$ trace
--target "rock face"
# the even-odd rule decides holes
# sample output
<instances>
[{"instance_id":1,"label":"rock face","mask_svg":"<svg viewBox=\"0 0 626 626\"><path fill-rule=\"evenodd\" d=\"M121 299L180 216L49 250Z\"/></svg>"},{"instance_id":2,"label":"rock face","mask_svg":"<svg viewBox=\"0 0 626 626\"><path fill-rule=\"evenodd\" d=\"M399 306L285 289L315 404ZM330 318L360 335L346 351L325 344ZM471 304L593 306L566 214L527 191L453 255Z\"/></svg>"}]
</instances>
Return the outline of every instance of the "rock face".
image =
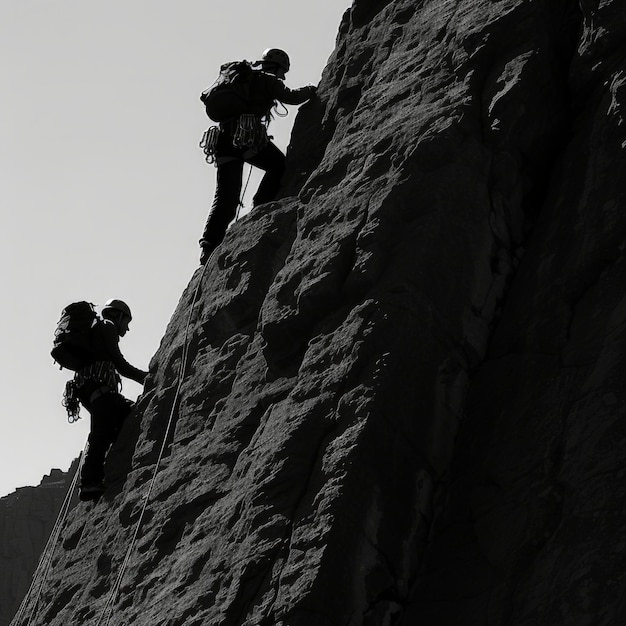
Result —
<instances>
[{"instance_id":1,"label":"rock face","mask_svg":"<svg viewBox=\"0 0 626 626\"><path fill-rule=\"evenodd\" d=\"M23 487L0 499L0 626L7 626L16 612L22 599L26 593L42 552L47 542L77 467L77 460L66 473L58 469L53 469L49 475L45 475L38 487Z\"/></svg>"},{"instance_id":2,"label":"rock face","mask_svg":"<svg viewBox=\"0 0 626 626\"><path fill-rule=\"evenodd\" d=\"M511 625L616 625L625 619L626 369L625 151L626 147L626 11L621 0L357 0L342 22L335 51L324 74L317 101L302 108L295 126L283 199L258 209L235 225L207 268L195 273L151 365L152 374L138 408L108 460L109 489L99 504L81 506L69 515L39 599L27 602L35 625L131 624L157 626Z\"/></svg>"}]
</instances>

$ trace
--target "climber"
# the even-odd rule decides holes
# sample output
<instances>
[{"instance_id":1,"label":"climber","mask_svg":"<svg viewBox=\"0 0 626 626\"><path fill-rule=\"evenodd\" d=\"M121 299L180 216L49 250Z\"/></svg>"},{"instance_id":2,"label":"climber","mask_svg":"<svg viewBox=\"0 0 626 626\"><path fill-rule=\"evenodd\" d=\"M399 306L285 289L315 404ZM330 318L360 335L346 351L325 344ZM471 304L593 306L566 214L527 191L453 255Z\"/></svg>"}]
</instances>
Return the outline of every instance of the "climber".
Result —
<instances>
[{"instance_id":1,"label":"climber","mask_svg":"<svg viewBox=\"0 0 626 626\"><path fill-rule=\"evenodd\" d=\"M266 172L253 199L253 207L273 200L277 194L285 167L285 156L267 135L266 128L271 118L271 108L279 103L297 105L310 100L316 92L316 87L311 85L293 90L286 87L283 81L286 73L290 68L290 59L282 49L270 48L265 51L259 61L247 65L249 69L245 73L246 92L245 104L239 99L240 108L234 107L230 109L232 116L225 119L211 118L220 123L212 155L217 167L217 178L214 199L200 243L201 249L200 264L205 264L212 252L223 240L229 223L234 219L240 199L244 161ZM241 141L242 134L253 137L252 141ZM208 93L204 93L202 99L204 103ZM228 64L242 66L243 62Z\"/></svg>"},{"instance_id":2,"label":"climber","mask_svg":"<svg viewBox=\"0 0 626 626\"><path fill-rule=\"evenodd\" d=\"M134 367L126 361L119 349L119 339L127 333L132 316L130 309L126 303L117 299L111 299L106 302L101 312L102 318L91 328L91 351L89 362L77 372L74 379L78 399L91 415L91 427L81 473L80 500L97 500L104 491L104 461L109 448L116 440L124 421L134 406L133 402L121 395L119 391L121 384L120 374L143 385L148 373Z\"/></svg>"}]
</instances>

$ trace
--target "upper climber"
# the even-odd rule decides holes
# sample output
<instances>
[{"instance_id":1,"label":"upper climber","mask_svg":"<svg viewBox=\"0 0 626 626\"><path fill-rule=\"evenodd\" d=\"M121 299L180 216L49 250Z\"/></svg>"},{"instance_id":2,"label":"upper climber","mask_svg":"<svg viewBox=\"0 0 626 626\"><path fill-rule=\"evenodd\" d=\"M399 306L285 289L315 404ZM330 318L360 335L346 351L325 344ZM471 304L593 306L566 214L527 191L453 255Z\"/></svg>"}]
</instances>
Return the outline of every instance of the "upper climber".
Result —
<instances>
[{"instance_id":1,"label":"upper climber","mask_svg":"<svg viewBox=\"0 0 626 626\"><path fill-rule=\"evenodd\" d=\"M200 243L201 249L200 263L205 264L211 253L222 241L229 223L234 219L240 199L244 161L266 172L253 199L253 207L272 200L277 196L285 166L285 156L267 136L266 128L271 118L271 109L278 103L297 105L304 103L314 96L317 87L311 85L293 90L286 87L283 81L290 68L290 58L283 50L271 48L264 51L260 60L254 63L236 62L223 65L221 69L221 82L205 92L201 97L211 118L219 122L219 130L216 126L210 151L217 167L217 178L214 198Z\"/></svg>"}]
</instances>

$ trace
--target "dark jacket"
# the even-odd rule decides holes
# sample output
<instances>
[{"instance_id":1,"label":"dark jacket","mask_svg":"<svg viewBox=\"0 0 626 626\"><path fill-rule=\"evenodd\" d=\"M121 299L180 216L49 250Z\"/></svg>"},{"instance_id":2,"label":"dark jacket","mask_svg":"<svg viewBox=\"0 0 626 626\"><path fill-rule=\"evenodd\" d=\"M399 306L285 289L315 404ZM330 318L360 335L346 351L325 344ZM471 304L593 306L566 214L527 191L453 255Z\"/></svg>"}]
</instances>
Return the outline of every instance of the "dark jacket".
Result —
<instances>
[{"instance_id":1,"label":"dark jacket","mask_svg":"<svg viewBox=\"0 0 626 626\"><path fill-rule=\"evenodd\" d=\"M303 103L310 99L315 92L315 87L307 86L294 90L287 88L283 81L272 74L259 70L253 70L252 74L249 79L249 96L248 100L250 104L251 113L262 115L268 115L271 109L276 101L286 104L293 105L298 105Z\"/></svg>"},{"instance_id":2,"label":"dark jacket","mask_svg":"<svg viewBox=\"0 0 626 626\"><path fill-rule=\"evenodd\" d=\"M92 361L89 365L101 362L111 362L120 375L140 383L144 383L147 373L131 365L123 356L119 347L119 341L120 337L114 323L109 320L99 320L92 330Z\"/></svg>"}]
</instances>

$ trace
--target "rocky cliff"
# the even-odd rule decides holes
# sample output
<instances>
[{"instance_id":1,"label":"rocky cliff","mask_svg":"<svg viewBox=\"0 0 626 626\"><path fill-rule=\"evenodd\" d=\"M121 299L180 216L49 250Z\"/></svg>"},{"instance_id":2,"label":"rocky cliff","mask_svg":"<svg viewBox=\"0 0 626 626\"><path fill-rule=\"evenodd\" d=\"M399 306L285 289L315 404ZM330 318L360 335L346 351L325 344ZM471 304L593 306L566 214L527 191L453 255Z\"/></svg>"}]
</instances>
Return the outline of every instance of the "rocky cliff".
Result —
<instances>
[{"instance_id":1,"label":"rocky cliff","mask_svg":"<svg viewBox=\"0 0 626 626\"><path fill-rule=\"evenodd\" d=\"M344 18L315 102L302 108L295 125L283 199L257 209L234 226L208 266L193 276L151 366L152 374L137 410L109 458L110 489L97 505L82 505L68 516L40 596L25 603L31 617L13 623L51 626L97 624L168 626L308 625L615 625L626 618L625 414L626 270L625 248L626 12L622 0L358 0Z\"/></svg>"},{"instance_id":2,"label":"rocky cliff","mask_svg":"<svg viewBox=\"0 0 626 626\"><path fill-rule=\"evenodd\" d=\"M52 530L78 464L77 460L66 473L56 468L44 477L38 487L23 487L8 495L0 498L0 626L7 626L16 612L22 599L27 591L41 555Z\"/></svg>"}]
</instances>

